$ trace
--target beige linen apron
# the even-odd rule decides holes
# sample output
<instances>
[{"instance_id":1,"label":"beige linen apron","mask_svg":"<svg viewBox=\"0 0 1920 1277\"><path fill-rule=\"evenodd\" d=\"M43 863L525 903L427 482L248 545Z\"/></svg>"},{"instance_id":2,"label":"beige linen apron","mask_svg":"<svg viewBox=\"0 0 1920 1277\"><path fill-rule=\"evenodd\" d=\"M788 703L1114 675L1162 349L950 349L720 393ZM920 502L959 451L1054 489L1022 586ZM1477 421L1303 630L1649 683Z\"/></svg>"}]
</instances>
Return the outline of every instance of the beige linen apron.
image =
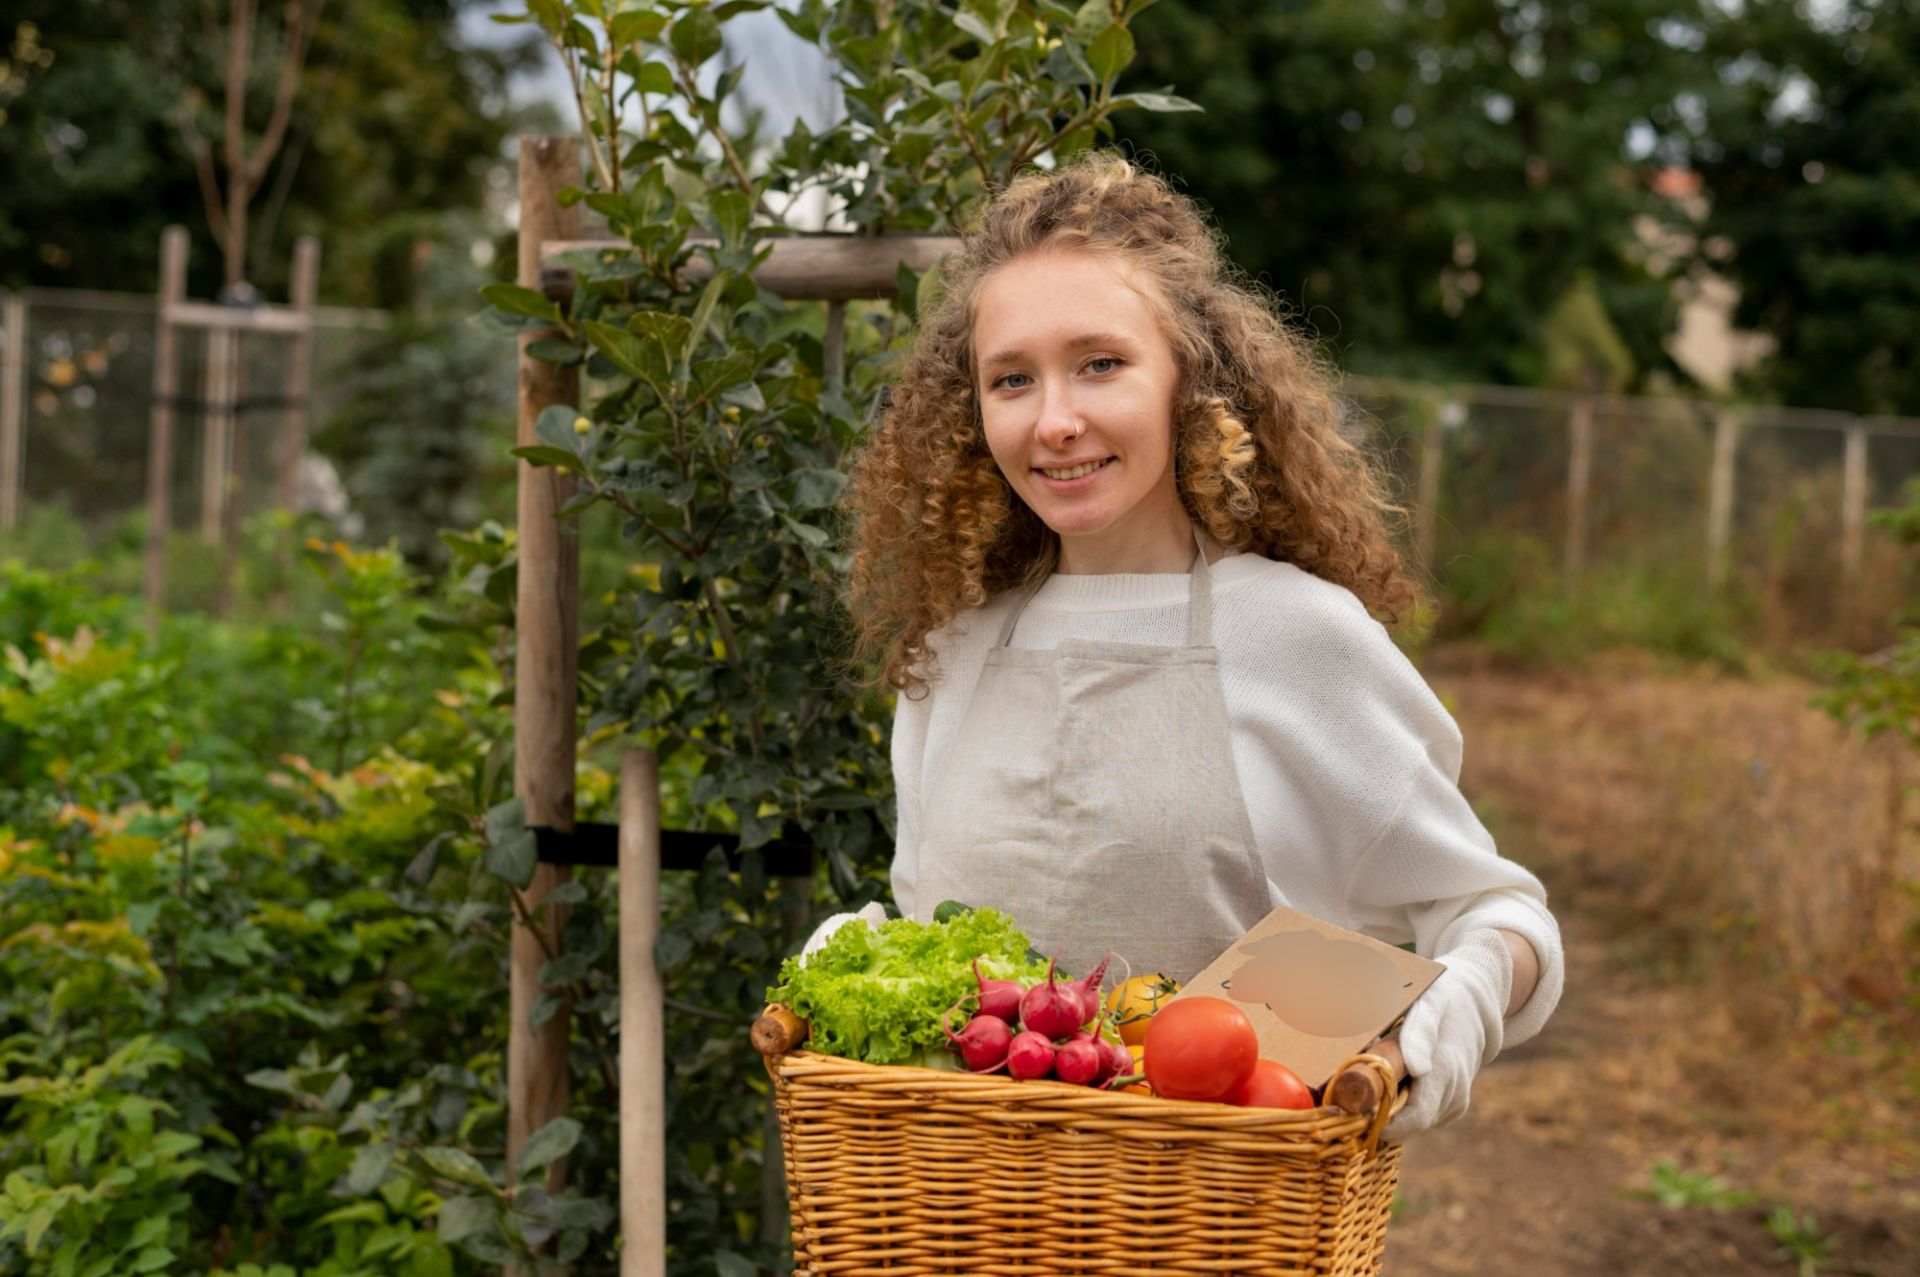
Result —
<instances>
[{"instance_id":1,"label":"beige linen apron","mask_svg":"<svg viewBox=\"0 0 1920 1277\"><path fill-rule=\"evenodd\" d=\"M1020 599L991 650L954 745L927 792L914 903L922 922L945 900L1005 910L1038 948L1075 976L1088 973L1109 950L1125 957L1134 974L1157 972L1187 982L1270 911L1275 902L1260 864L1232 756L1217 651L1211 645L1210 569L1203 548L1189 572L1189 637L1183 648L1068 639L1053 650L1013 649L1007 643L1037 584Z\"/></svg>"}]
</instances>

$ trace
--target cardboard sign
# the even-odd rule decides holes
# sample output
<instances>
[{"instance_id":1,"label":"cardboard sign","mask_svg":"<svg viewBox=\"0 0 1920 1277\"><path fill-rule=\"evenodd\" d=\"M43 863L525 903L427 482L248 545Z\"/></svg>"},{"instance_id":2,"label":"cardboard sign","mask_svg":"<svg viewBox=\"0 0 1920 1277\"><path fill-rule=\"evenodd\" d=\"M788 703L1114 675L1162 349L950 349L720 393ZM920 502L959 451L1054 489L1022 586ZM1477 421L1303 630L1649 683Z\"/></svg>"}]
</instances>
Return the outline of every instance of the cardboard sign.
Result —
<instances>
[{"instance_id":1,"label":"cardboard sign","mask_svg":"<svg viewBox=\"0 0 1920 1277\"><path fill-rule=\"evenodd\" d=\"M1445 968L1441 964L1369 937L1334 926L1283 905L1275 909L1191 981L1172 1001L1191 996L1213 996L1232 1002L1247 1015L1259 1038L1260 1056L1288 1066L1312 1087L1324 1085L1339 1064L1380 1037Z\"/></svg>"}]
</instances>

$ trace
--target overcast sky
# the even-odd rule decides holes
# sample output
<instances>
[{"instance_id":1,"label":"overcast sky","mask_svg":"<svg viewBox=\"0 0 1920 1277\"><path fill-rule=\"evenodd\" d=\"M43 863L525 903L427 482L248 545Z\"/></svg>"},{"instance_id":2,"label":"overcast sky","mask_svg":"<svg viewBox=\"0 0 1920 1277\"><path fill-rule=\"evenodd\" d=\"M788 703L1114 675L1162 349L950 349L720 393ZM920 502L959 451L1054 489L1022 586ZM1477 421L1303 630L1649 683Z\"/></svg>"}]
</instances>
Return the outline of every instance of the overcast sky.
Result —
<instances>
[{"instance_id":1,"label":"overcast sky","mask_svg":"<svg viewBox=\"0 0 1920 1277\"><path fill-rule=\"evenodd\" d=\"M791 34L771 10L744 14L730 20L724 27L731 56L745 62L749 69L737 95L767 113L767 137L783 137L797 116L804 115L812 127L824 126L837 107L837 97L830 80L827 61L820 52ZM510 87L514 103L549 102L571 123L577 116L560 58L548 45L538 74L517 76ZM490 13L524 14L523 0L490 0L461 10L461 30L467 41L481 48L525 40L531 28L491 22Z\"/></svg>"}]
</instances>

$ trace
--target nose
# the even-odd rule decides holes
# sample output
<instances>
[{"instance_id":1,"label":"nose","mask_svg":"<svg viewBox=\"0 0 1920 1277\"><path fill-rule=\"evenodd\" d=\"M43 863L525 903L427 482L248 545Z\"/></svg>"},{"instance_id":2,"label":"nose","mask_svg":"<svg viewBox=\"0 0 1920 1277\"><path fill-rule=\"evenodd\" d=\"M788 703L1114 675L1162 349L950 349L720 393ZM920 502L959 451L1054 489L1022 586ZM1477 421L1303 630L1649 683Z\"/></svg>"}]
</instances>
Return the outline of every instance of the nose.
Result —
<instances>
[{"instance_id":1,"label":"nose","mask_svg":"<svg viewBox=\"0 0 1920 1277\"><path fill-rule=\"evenodd\" d=\"M1064 452L1071 443L1084 433L1085 425L1069 385L1061 381L1042 382L1036 432L1039 443L1052 452Z\"/></svg>"}]
</instances>

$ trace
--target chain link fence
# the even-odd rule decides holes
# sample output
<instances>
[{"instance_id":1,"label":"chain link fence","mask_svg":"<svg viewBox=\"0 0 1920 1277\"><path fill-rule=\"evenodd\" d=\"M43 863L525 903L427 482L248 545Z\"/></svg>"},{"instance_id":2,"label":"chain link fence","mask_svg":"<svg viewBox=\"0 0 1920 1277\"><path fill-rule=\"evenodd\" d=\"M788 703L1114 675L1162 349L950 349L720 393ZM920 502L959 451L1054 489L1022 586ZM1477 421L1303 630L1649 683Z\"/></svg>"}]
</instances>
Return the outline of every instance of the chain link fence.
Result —
<instances>
[{"instance_id":1,"label":"chain link fence","mask_svg":"<svg viewBox=\"0 0 1920 1277\"><path fill-rule=\"evenodd\" d=\"M1883 637L1910 590L1900 548L1866 518L1869 511L1898 504L1920 469L1920 421L1673 398L1594 397L1497 386L1443 386L1354 378L1348 388L1398 478L1412 549L1442 601L1442 628L1467 634L1519 596L1578 597L1612 589L1621 605L1682 613L1712 599L1765 641L1874 643ZM0 347L6 355L0 405L0 544L32 552L17 533L55 510L54 525L102 537L143 518L154 373L155 300L137 295L38 289L0 296ZM229 336L240 375L230 447L242 517L272 504L279 436L301 393L288 382L294 339L285 332L239 331ZM176 530L203 529L220 466L208 466L206 442L216 436L210 375L220 358L209 328L178 329L171 521ZM315 433L363 393L390 326L386 313L318 307L313 314L312 377L305 404L308 433ZM294 505L352 519L336 475L311 457L303 467ZM488 395L511 402L511 363L503 360Z\"/></svg>"},{"instance_id":2,"label":"chain link fence","mask_svg":"<svg viewBox=\"0 0 1920 1277\"><path fill-rule=\"evenodd\" d=\"M6 352L7 374L0 395L0 451L9 440L14 451L8 473L0 473L1 534L39 517L79 523L90 535L104 535L124 520L141 517L146 497L157 304L152 296L33 288L0 296L0 348ZM286 331L238 331L226 335L238 375L231 444L236 493L245 515L264 509L274 500L276 448L288 413L304 406L309 431L323 424L359 391L368 358L384 340L390 318L383 312L320 307L312 313L312 380L306 389L291 384L294 337ZM172 472L171 522L178 529L199 528L210 493L206 449L219 396L209 382L218 337L207 327L176 328L175 457ZM308 463L295 503L339 512L343 498L325 466Z\"/></svg>"}]
</instances>

